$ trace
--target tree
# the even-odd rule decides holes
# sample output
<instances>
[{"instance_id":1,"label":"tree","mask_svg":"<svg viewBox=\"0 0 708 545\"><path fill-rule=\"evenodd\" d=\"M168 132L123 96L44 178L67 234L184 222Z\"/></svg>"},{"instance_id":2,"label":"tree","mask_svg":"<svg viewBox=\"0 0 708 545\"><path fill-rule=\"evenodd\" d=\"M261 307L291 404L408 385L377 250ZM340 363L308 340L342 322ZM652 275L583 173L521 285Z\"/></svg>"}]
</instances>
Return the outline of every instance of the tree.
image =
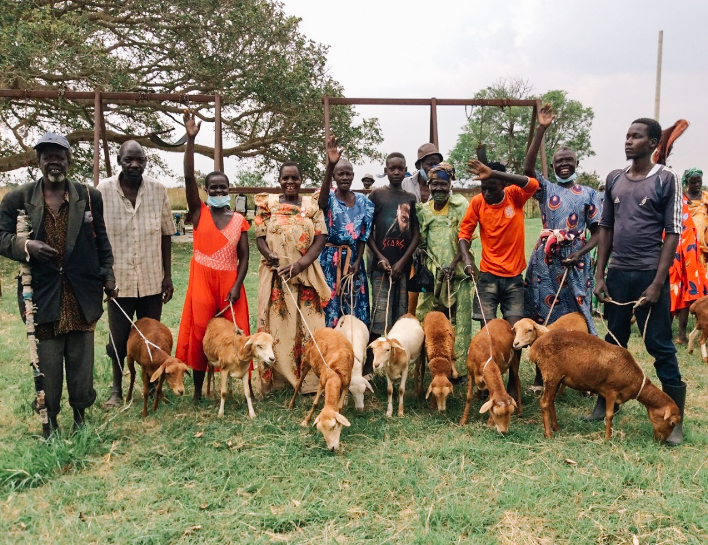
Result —
<instances>
[{"instance_id":1,"label":"tree","mask_svg":"<svg viewBox=\"0 0 708 545\"><path fill-rule=\"evenodd\" d=\"M487 159L504 163L511 172L521 172L530 129L531 107L479 107L474 109L458 138L457 144L450 154L450 158L462 178L469 178L465 170L465 164L469 158L475 156L476 148L481 144L486 145ZM546 133L546 149L548 164L551 164L553 152L559 145L569 145L577 154L579 159L595 155L590 143L590 131L594 114L591 108L585 107L578 101L569 99L566 92L561 90L553 90L539 96L533 94L531 85L526 81L516 78L509 78L500 80L475 94L475 98L496 99L540 99L542 103L550 102L557 117ZM536 162L540 171L540 156Z\"/></svg>"},{"instance_id":2,"label":"tree","mask_svg":"<svg viewBox=\"0 0 708 545\"><path fill-rule=\"evenodd\" d=\"M342 86L328 75L326 65L327 48L304 37L298 30L300 19L286 15L280 2L273 0L180 0L159 3L151 0L90 0L18 2L14 0L0 0L0 88L131 91L144 93L144 100L105 105L107 139L116 146L129 139L136 139L146 148L180 152L183 148L167 148L149 138L151 133L163 134L179 124L184 104L160 103L149 98L152 92L222 94L224 140L236 142L223 150L224 157L256 158L257 168L272 169L276 163L291 159L300 163L305 176L321 179L324 142L322 95L342 96ZM93 103L62 100L0 99L0 173L34 164L33 142L47 129L65 133L74 147L76 175L90 178L92 159ZM380 159L376 147L382 140L377 119L358 119L352 107L338 106L331 109L331 127L355 161L362 158ZM214 111L211 105L191 103L199 120L214 122ZM201 141L196 152L213 157L214 149Z\"/></svg>"}]
</instances>

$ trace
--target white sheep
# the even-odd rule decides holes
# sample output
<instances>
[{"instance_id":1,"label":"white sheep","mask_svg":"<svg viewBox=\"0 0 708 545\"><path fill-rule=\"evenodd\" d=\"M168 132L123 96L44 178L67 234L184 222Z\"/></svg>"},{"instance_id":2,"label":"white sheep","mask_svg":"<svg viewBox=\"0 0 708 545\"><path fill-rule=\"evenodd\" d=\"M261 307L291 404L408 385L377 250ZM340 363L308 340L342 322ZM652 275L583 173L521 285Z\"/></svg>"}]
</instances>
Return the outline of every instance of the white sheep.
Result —
<instances>
[{"instance_id":1,"label":"white sheep","mask_svg":"<svg viewBox=\"0 0 708 545\"><path fill-rule=\"evenodd\" d=\"M364 410L364 395L367 388L372 392L374 391L369 382L362 375L364 362L366 358L366 352L369 334L366 324L356 317L352 315L344 315L339 320L334 329L341 332L351 342L354 352L354 366L353 366L349 390L353 397L356 410L360 412Z\"/></svg>"}]
</instances>

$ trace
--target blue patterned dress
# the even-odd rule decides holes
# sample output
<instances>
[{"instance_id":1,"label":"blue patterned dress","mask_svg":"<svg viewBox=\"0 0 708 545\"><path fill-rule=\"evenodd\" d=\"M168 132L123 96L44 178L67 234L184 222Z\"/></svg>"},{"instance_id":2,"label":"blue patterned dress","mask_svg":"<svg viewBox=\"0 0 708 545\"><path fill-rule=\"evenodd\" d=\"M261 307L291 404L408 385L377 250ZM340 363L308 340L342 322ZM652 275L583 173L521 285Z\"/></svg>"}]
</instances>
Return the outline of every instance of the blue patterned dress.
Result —
<instances>
[{"instance_id":1,"label":"blue patterned dress","mask_svg":"<svg viewBox=\"0 0 708 545\"><path fill-rule=\"evenodd\" d=\"M326 245L319 257L320 263L331 291L330 301L324 309L326 323L327 327L335 327L340 316L350 313L350 292L346 285L345 290L337 294L337 271L343 267L349 252L351 264L356 258L356 245L359 240L366 242L370 236L374 209L373 203L364 195L355 192L355 203L351 208L337 198L334 190L330 190L328 205L324 211L325 219L329 232ZM370 315L368 285L364 263L362 259L360 273L354 278L354 308L352 313L368 326L370 322ZM340 270L342 279L347 271ZM337 247L346 246L341 253Z\"/></svg>"},{"instance_id":2,"label":"blue patterned dress","mask_svg":"<svg viewBox=\"0 0 708 545\"><path fill-rule=\"evenodd\" d=\"M566 268L561 262L571 253L580 250L584 244L586 229L599 222L601 214L601 203L599 195L596 190L585 186L577 185L566 187L550 182L537 173L540 186L534 197L539 203L544 229L560 230L565 234L571 234L575 236L573 240L551 245L546 253L547 237L542 236L535 245L529 261L525 279L525 313L539 323L543 323L550 309ZM585 254L568 273L567 277L548 323L552 323L565 314L579 311L585 316L590 333L597 334L591 312L593 281L589 255Z\"/></svg>"}]
</instances>

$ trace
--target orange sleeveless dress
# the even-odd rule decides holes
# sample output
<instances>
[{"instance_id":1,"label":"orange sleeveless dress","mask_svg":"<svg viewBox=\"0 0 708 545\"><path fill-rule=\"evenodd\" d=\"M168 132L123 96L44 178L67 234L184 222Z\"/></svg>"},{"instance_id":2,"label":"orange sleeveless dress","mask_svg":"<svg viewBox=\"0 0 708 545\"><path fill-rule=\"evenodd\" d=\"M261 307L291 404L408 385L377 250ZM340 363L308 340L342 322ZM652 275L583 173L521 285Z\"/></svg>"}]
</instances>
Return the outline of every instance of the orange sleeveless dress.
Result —
<instances>
[{"instance_id":1,"label":"orange sleeveless dress","mask_svg":"<svg viewBox=\"0 0 708 545\"><path fill-rule=\"evenodd\" d=\"M242 233L251 227L241 214L235 213L230 221L223 230L219 230L214 223L208 206L202 202L198 226L193 232L193 257L190 263L189 281L181 319L175 356L197 371L207 371L207 359L203 351L202 343L208 321L227 305L227 297L236 280L238 263L237 246ZM248 307L245 289L242 285L239 299L234 305L235 320L246 336L250 334ZM230 320L232 319L231 311L227 310L222 316Z\"/></svg>"}]
</instances>

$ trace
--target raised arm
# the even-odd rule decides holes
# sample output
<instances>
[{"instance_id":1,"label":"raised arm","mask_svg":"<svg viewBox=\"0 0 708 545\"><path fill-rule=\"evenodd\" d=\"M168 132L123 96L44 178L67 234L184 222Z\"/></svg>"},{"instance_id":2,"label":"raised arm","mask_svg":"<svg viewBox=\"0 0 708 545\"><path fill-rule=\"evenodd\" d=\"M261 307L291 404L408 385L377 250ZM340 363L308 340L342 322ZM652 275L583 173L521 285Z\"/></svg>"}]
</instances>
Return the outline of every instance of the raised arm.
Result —
<instances>
[{"instance_id":1,"label":"raised arm","mask_svg":"<svg viewBox=\"0 0 708 545\"><path fill-rule=\"evenodd\" d=\"M536 160L545 132L555 117L552 110L550 103L546 103L538 113L538 126L533 139L527 151L524 162L524 175L531 177L535 177L535 166Z\"/></svg>"},{"instance_id":2,"label":"raised arm","mask_svg":"<svg viewBox=\"0 0 708 545\"><path fill-rule=\"evenodd\" d=\"M329 201L329 193L331 188L334 170L341 157L344 148L338 148L338 142L334 134L332 134L327 138L326 145L326 151L327 163L324 181L318 199L318 205L320 209L325 210L327 209Z\"/></svg>"},{"instance_id":3,"label":"raised arm","mask_svg":"<svg viewBox=\"0 0 708 545\"><path fill-rule=\"evenodd\" d=\"M493 170L476 159L471 159L467 164L467 171L475 176L478 180L496 179L523 188L528 183L529 177L512 174Z\"/></svg>"},{"instance_id":4,"label":"raised arm","mask_svg":"<svg viewBox=\"0 0 708 545\"><path fill-rule=\"evenodd\" d=\"M201 206L201 201L194 173L194 143L201 126L201 120L197 125L193 112L186 111L184 114L184 119L187 136L187 140L184 158L184 172L186 197L189 211L192 217L192 223L196 227L198 223Z\"/></svg>"}]
</instances>

